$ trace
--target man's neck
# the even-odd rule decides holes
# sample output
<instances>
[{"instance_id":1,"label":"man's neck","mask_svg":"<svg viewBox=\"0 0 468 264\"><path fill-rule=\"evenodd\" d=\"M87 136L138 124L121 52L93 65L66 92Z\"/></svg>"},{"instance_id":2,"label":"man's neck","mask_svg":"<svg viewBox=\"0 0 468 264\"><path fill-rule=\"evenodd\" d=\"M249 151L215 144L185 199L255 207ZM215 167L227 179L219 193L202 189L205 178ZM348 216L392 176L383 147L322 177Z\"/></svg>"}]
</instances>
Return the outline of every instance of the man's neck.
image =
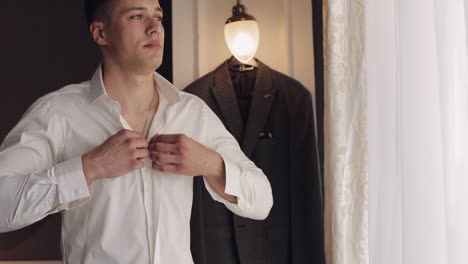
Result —
<instances>
[{"instance_id":1,"label":"man's neck","mask_svg":"<svg viewBox=\"0 0 468 264\"><path fill-rule=\"evenodd\" d=\"M104 66L103 69L103 79L105 88L108 95L114 100L120 103L122 113L129 113L134 114L148 111L148 108L155 92L154 85L154 73L152 72L145 74L137 74L115 67Z\"/></svg>"}]
</instances>

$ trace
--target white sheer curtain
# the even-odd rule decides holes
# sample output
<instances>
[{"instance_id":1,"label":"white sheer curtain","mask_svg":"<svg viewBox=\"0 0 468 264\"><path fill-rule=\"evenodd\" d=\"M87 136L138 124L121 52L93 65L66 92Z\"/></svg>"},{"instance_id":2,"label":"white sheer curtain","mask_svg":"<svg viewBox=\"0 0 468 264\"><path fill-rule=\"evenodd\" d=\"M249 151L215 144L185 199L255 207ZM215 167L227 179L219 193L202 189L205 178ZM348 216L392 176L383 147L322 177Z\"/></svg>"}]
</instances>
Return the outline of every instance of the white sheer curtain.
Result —
<instances>
[{"instance_id":1,"label":"white sheer curtain","mask_svg":"<svg viewBox=\"0 0 468 264\"><path fill-rule=\"evenodd\" d=\"M366 50L368 70L367 81L368 99L369 185L369 241L370 263L387 264L439 264L443 263L454 264L468 263L468 59L467 54L468 0L373 0L368 2L366 14Z\"/></svg>"}]
</instances>

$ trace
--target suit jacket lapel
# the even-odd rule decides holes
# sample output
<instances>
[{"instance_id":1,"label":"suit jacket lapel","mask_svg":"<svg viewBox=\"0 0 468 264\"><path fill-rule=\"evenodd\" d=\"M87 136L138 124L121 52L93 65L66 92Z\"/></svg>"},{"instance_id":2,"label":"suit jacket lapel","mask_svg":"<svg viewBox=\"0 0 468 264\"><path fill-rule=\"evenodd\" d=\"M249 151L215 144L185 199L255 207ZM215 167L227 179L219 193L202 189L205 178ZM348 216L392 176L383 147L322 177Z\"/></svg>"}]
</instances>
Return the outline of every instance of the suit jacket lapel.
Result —
<instances>
[{"instance_id":1,"label":"suit jacket lapel","mask_svg":"<svg viewBox=\"0 0 468 264\"><path fill-rule=\"evenodd\" d=\"M241 114L236 96L229 72L228 65L227 61L220 65L214 72L214 83L212 89L215 98L220 109L224 120L230 133L235 137L238 142L240 142L243 128L242 119Z\"/></svg>"},{"instance_id":2,"label":"suit jacket lapel","mask_svg":"<svg viewBox=\"0 0 468 264\"><path fill-rule=\"evenodd\" d=\"M257 78L256 81L247 123L242 144L242 149L249 158L254 149L255 145L269 115L271 106L274 98L271 70L265 65L259 61L258 62Z\"/></svg>"}]
</instances>

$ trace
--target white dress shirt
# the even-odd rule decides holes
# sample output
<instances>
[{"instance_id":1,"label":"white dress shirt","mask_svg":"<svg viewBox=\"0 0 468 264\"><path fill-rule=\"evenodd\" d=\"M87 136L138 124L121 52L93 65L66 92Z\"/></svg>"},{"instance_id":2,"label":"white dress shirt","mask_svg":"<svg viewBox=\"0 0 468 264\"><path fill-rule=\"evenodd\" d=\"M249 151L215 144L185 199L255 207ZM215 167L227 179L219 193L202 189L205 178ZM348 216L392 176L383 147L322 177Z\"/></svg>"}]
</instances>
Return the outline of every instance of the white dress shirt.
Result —
<instances>
[{"instance_id":1,"label":"white dress shirt","mask_svg":"<svg viewBox=\"0 0 468 264\"><path fill-rule=\"evenodd\" d=\"M96 180L88 187L82 170L81 155L90 151L122 129L131 129L121 114L119 104L107 95L102 78L102 71L100 66L90 81L68 86L42 97L35 102L5 139L0 149L0 232L12 231L33 223L52 213L62 211L62 250L64 263L138 263L185 264L193 262L190 250L190 219L192 203L193 177L164 173L153 170L149 158L145 162L145 167L117 178ZM148 141L156 134L185 134L221 155L225 163L226 179L225 193L238 197L238 204L232 204L222 198L205 182L205 186L213 198L222 203L235 214L254 219L263 219L267 217L273 202L271 188L266 176L244 155L235 139L230 135L218 118L201 99L177 89L160 75L154 74L160 96L160 105L149 130Z\"/></svg>"}]
</instances>

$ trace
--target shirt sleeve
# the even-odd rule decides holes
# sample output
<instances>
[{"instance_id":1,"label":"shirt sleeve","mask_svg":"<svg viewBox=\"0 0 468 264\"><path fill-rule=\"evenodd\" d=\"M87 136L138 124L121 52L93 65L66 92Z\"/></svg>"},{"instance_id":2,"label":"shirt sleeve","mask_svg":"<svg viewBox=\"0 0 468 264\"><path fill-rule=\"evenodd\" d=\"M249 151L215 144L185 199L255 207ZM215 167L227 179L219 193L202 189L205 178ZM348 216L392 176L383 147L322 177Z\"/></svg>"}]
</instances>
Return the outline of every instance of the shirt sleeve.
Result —
<instances>
[{"instance_id":1,"label":"shirt sleeve","mask_svg":"<svg viewBox=\"0 0 468 264\"><path fill-rule=\"evenodd\" d=\"M64 144L64 127L66 123L49 110L45 102L36 102L25 114L20 121L5 139L0 148L0 232L9 232L27 226L41 219L50 214L66 209L70 209L83 203L89 199L91 191L86 182L82 168L81 157L77 157L66 161L61 161L60 157Z\"/></svg>"},{"instance_id":2,"label":"shirt sleeve","mask_svg":"<svg viewBox=\"0 0 468 264\"><path fill-rule=\"evenodd\" d=\"M204 177L205 186L213 199L224 204L229 210L238 215L244 217L259 220L265 219L268 215L273 204L272 190L269 181L263 172L250 160L244 154L235 138L230 134L216 115L211 110L208 106L204 106L204 113L206 116L206 146L220 154L224 161L226 177L226 182L225 193L237 197L237 204L230 203L221 197L209 184Z\"/></svg>"}]
</instances>

